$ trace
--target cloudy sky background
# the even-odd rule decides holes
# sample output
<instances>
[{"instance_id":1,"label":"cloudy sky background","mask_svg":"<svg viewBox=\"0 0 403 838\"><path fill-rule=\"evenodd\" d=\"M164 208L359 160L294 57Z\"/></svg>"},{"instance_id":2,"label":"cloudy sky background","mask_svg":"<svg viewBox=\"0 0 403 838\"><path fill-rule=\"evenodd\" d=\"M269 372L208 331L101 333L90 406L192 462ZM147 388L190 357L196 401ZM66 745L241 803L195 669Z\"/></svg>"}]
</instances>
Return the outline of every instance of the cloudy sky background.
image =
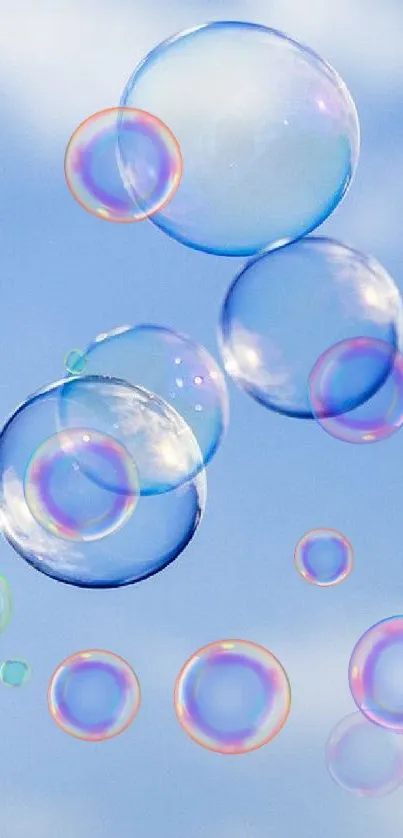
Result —
<instances>
[{"instance_id":1,"label":"cloudy sky background","mask_svg":"<svg viewBox=\"0 0 403 838\"><path fill-rule=\"evenodd\" d=\"M232 418L227 440L208 471L209 495L205 519L186 553L164 573L132 589L90 592L62 586L33 571L3 543L0 564L14 591L15 614L1 641L2 657L20 656L32 662L33 676L26 689L0 691L2 759L0 763L1 838L110 838L160 838L295 838L338 837L395 838L401 828L402 790L383 800L360 800L334 786L323 766L323 745L333 724L353 708L347 685L347 665L354 642L369 624L403 610L402 492L402 437L364 449L339 444L314 426L271 415L230 385ZM156 322L190 333L217 357L216 325L223 294L242 262L193 252L170 240L149 224L120 227L99 222L76 206L63 181L64 148L75 126L94 111L118 103L123 88L136 63L159 41L183 28L212 19L250 20L273 26L310 45L337 67L356 99L362 127L362 159L350 194L322 230L379 258L403 289L401 250L403 203L403 58L401 47L403 8L399 0L343 0L330 5L322 0L264 2L128 0L0 0L0 279L1 413L4 419L31 391L61 376L67 351L124 322ZM172 709L174 679L186 658L202 644L230 636L247 638L270 648L286 666L293 689L292 715L283 731L269 746L244 757L224 758L197 747L178 728ZM58 662L77 649L105 647L125 656L137 670L143 689L142 711L126 735L98 746L79 742L59 732L48 715L45 689ZM293 549L300 536L317 525L341 529L355 545L356 568L348 582L333 590L315 590L298 579L292 564Z\"/></svg>"}]
</instances>

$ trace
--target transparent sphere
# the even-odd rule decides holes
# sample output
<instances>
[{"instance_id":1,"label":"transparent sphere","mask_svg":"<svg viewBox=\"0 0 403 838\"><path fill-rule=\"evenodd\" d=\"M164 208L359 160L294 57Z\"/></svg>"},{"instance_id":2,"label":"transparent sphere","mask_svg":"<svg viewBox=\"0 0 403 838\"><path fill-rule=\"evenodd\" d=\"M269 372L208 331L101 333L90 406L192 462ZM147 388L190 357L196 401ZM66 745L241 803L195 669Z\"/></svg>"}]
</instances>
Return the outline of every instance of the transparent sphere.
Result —
<instances>
[{"instance_id":1,"label":"transparent sphere","mask_svg":"<svg viewBox=\"0 0 403 838\"><path fill-rule=\"evenodd\" d=\"M210 461L223 439L228 423L229 405L225 378L220 368L205 348L188 337L165 327L148 324L132 327L123 327L101 335L82 353L77 353L74 360L69 352L69 370L70 374L101 375L112 376L143 387L161 397L180 414L194 433L201 452L201 467Z\"/></svg>"},{"instance_id":2,"label":"transparent sphere","mask_svg":"<svg viewBox=\"0 0 403 838\"><path fill-rule=\"evenodd\" d=\"M351 655L349 666L349 683L352 696L359 710L372 722L399 734L403 734L403 616L399 615L385 619L369 628L358 641Z\"/></svg>"},{"instance_id":3,"label":"transparent sphere","mask_svg":"<svg viewBox=\"0 0 403 838\"><path fill-rule=\"evenodd\" d=\"M100 650L87 650L75 653L61 663L51 678L48 693L48 705L52 718L63 731L77 738L87 741L103 741L119 735L130 726L137 714L141 704L141 691L137 676L126 660L111 652Z\"/></svg>"},{"instance_id":4,"label":"transparent sphere","mask_svg":"<svg viewBox=\"0 0 403 838\"><path fill-rule=\"evenodd\" d=\"M338 584L348 577L353 567L353 549L347 538L338 531L327 528L323 528L310 531L301 538L295 549L294 558L296 568L304 580L320 587L330 587Z\"/></svg>"},{"instance_id":5,"label":"transparent sphere","mask_svg":"<svg viewBox=\"0 0 403 838\"><path fill-rule=\"evenodd\" d=\"M276 31L257 24L238 22L213 22L184 32L160 44L136 68L123 93L121 105L140 108L155 114L168 125L178 140L183 158L183 176L177 192L169 205L153 217L154 223L177 240L194 248L223 255L250 255L303 235L316 227L334 210L349 186L359 156L359 123L353 100L338 73L313 52ZM131 149L124 136L118 141L123 171Z\"/></svg>"},{"instance_id":6,"label":"transparent sphere","mask_svg":"<svg viewBox=\"0 0 403 838\"><path fill-rule=\"evenodd\" d=\"M176 681L174 696L175 711L179 722L187 734L200 745L210 750L225 754L241 754L260 748L276 736L284 725L290 712L291 694L288 678L280 662L265 648L246 640L226 640L212 643L195 652L184 665Z\"/></svg>"},{"instance_id":7,"label":"transparent sphere","mask_svg":"<svg viewBox=\"0 0 403 838\"><path fill-rule=\"evenodd\" d=\"M12 687L20 687L25 685L31 677L31 667L26 661L19 659L8 659L1 664L0 669L0 680L4 685Z\"/></svg>"},{"instance_id":8,"label":"transparent sphere","mask_svg":"<svg viewBox=\"0 0 403 838\"><path fill-rule=\"evenodd\" d=\"M397 349L387 342L370 338L359 337L342 341L331 347L319 358L309 376L309 396L311 407L315 417L322 428L332 436L342 441L355 444L364 444L373 443L388 438L400 429L403 423L403 357ZM370 393L370 397L362 403L362 381L377 378L379 385L375 393ZM357 392L360 400L357 406Z\"/></svg>"},{"instance_id":9,"label":"transparent sphere","mask_svg":"<svg viewBox=\"0 0 403 838\"><path fill-rule=\"evenodd\" d=\"M161 209L169 202L179 186L182 173L182 158L178 144L168 127L153 115L136 109L126 108L108 108L89 117L78 126L69 141L65 156L65 175L67 184L73 196L85 210L103 220L119 223L128 223L143 220ZM120 170L120 158L117 154L119 136L124 143L126 158L125 172Z\"/></svg>"},{"instance_id":10,"label":"transparent sphere","mask_svg":"<svg viewBox=\"0 0 403 838\"><path fill-rule=\"evenodd\" d=\"M401 345L403 338L403 309L401 297L393 280L377 261L330 239L312 236L251 260L237 276L228 291L222 308L219 333L220 346L226 370L240 387L266 408L291 416L312 419L313 415L309 393L309 377L315 364L325 351L340 341L362 337L383 340L394 348ZM381 359L377 364L367 364L360 380L355 378L354 405L362 404L378 390L390 368L390 362ZM338 411L348 410L351 405L351 381L347 375L338 392Z\"/></svg>"},{"instance_id":11,"label":"transparent sphere","mask_svg":"<svg viewBox=\"0 0 403 838\"><path fill-rule=\"evenodd\" d=\"M38 570L60 581L83 587L113 587L132 583L158 572L175 559L186 547L196 530L204 510L206 495L205 472L200 472L196 479L171 490L152 495L146 493L137 495L135 509L106 535L104 525L108 515L125 504L131 505L133 484L125 481L134 473L114 457L121 447L132 456L135 441L139 452L138 466L133 456L136 473L143 476L146 491L150 477L160 475L158 443L168 413L158 413L165 405L147 392L115 380L92 377L87 379L70 379L51 385L29 398L10 418L0 434L0 512L3 534L16 551ZM41 459L49 439L56 435L63 440L78 428L92 440L94 432L111 435L117 448L110 459L109 440L105 450L82 454L81 450L57 447L56 469L53 446L49 463ZM33 499L29 492L32 466L39 456L41 468ZM73 521L73 537L59 526L64 523ZM90 539L76 539L77 521L80 526L78 535L86 534L90 526ZM60 432L60 417L71 422ZM138 422L141 403L145 406L144 417ZM166 478L173 464L167 456ZM100 522L102 526L97 538L96 528ZM168 447L165 454L176 450Z\"/></svg>"},{"instance_id":12,"label":"transparent sphere","mask_svg":"<svg viewBox=\"0 0 403 838\"><path fill-rule=\"evenodd\" d=\"M389 794L398 788L403 783L403 738L369 722L361 713L355 712L339 722L332 731L326 746L325 754L328 771L334 781L349 792L366 797L379 797Z\"/></svg>"}]
</instances>

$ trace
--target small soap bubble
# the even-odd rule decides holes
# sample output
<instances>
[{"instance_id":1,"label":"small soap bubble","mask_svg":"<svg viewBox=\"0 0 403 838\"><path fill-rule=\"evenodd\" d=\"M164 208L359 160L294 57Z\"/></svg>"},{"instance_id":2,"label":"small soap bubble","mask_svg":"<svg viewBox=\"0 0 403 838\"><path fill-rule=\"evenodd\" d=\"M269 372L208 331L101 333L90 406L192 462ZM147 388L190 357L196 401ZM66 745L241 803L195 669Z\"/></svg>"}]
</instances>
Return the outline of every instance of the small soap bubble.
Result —
<instances>
[{"instance_id":1,"label":"small soap bubble","mask_svg":"<svg viewBox=\"0 0 403 838\"><path fill-rule=\"evenodd\" d=\"M292 417L307 419L314 418L309 396L309 379L314 365L323 354L338 342L361 338L383 341L394 351L403 345L403 308L401 296L394 281L376 260L333 240L311 236L269 253L264 253L247 263L229 288L222 308L219 334L221 351L226 371L242 389L264 407ZM390 364L379 351L377 360L360 364L361 376L354 375L354 393L349 375L338 378L337 405L339 413L350 409L353 400L353 406L364 404L382 385Z\"/></svg>"},{"instance_id":2,"label":"small soap bubble","mask_svg":"<svg viewBox=\"0 0 403 838\"><path fill-rule=\"evenodd\" d=\"M182 159L179 145L169 128L154 115L134 108L108 108L89 117L78 126L69 141L65 156L65 175L68 187L75 198L86 211L104 220L120 223L140 221L159 211L171 200L179 185L182 173ZM117 155L118 138L125 146L125 163L123 168Z\"/></svg>"},{"instance_id":3,"label":"small soap bubble","mask_svg":"<svg viewBox=\"0 0 403 838\"><path fill-rule=\"evenodd\" d=\"M356 712L348 716L337 724L331 732L325 751L326 764L330 775L336 783L351 793L365 797L380 797L392 793L403 783L403 738L372 723L360 713Z\"/></svg>"},{"instance_id":4,"label":"small soap bubble","mask_svg":"<svg viewBox=\"0 0 403 838\"><path fill-rule=\"evenodd\" d=\"M156 114L170 126L180 145L184 164L182 181L172 201L151 220L165 232L190 247L227 256L253 254L304 235L324 221L339 203L349 186L357 165L359 154L359 121L352 97L337 72L310 49L290 39L282 33L254 23L218 21L195 27L165 41L150 52L134 71L124 91L120 105L143 108ZM130 154L130 141L124 135L118 144L123 165Z\"/></svg>"},{"instance_id":5,"label":"small soap bubble","mask_svg":"<svg viewBox=\"0 0 403 838\"><path fill-rule=\"evenodd\" d=\"M0 679L5 686L20 687L26 684L30 677L31 673L31 666L25 661L17 659L11 659L13 660L8 660L2 663L0 667Z\"/></svg>"},{"instance_id":6,"label":"small soap bubble","mask_svg":"<svg viewBox=\"0 0 403 838\"><path fill-rule=\"evenodd\" d=\"M65 367L67 372L72 375L80 375L85 372L86 360L85 353L78 349L74 349L69 352L66 356L64 362Z\"/></svg>"},{"instance_id":7,"label":"small soap bubble","mask_svg":"<svg viewBox=\"0 0 403 838\"><path fill-rule=\"evenodd\" d=\"M309 382L309 395L312 411L319 425L332 436L344 442L356 444L366 444L380 441L389 437L400 429L403 423L403 357L397 349L384 341L371 338L359 337L342 341L329 348L318 360L310 373ZM371 388L367 398L363 401L362 382L369 379L377 380L377 386Z\"/></svg>"},{"instance_id":8,"label":"small soap bubble","mask_svg":"<svg viewBox=\"0 0 403 838\"><path fill-rule=\"evenodd\" d=\"M352 696L359 710L372 722L397 733L403 733L403 616L399 615L384 619L368 629L358 641L351 655L349 666L349 682Z\"/></svg>"},{"instance_id":9,"label":"small soap bubble","mask_svg":"<svg viewBox=\"0 0 403 838\"><path fill-rule=\"evenodd\" d=\"M196 651L184 665L176 681L174 696L175 711L180 724L188 735L198 744L210 750L225 754L241 754L260 748L274 738L285 724L290 711L291 693L288 678L280 662L265 648L244 640L227 640L212 643Z\"/></svg>"},{"instance_id":10,"label":"small soap bubble","mask_svg":"<svg viewBox=\"0 0 403 838\"><path fill-rule=\"evenodd\" d=\"M294 555L294 559L296 568L304 580L320 587L330 587L338 584L347 578L353 567L353 549L347 538L338 531L327 528L313 530L305 534L297 544Z\"/></svg>"},{"instance_id":11,"label":"small soap bubble","mask_svg":"<svg viewBox=\"0 0 403 838\"><path fill-rule=\"evenodd\" d=\"M103 741L119 735L130 726L137 714L141 703L140 685L137 676L127 661L112 652L100 650L88 650L75 653L63 661L52 676L48 691L48 705L52 718L61 729L72 736L87 741Z\"/></svg>"}]
</instances>

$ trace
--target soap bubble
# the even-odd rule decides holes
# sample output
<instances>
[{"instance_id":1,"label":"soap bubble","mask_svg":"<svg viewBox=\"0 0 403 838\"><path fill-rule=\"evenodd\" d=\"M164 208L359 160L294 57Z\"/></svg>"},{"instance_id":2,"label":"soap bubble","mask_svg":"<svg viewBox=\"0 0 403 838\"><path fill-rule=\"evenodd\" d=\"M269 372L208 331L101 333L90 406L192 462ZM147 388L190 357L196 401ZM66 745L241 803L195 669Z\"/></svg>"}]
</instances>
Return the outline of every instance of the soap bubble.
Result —
<instances>
[{"instance_id":1,"label":"soap bubble","mask_svg":"<svg viewBox=\"0 0 403 838\"><path fill-rule=\"evenodd\" d=\"M403 733L403 616L399 615L382 620L368 629L358 641L351 655L349 666L349 681L351 693L357 706L370 721L397 733Z\"/></svg>"},{"instance_id":2,"label":"soap bubble","mask_svg":"<svg viewBox=\"0 0 403 838\"><path fill-rule=\"evenodd\" d=\"M63 538L75 541L86 541L104 537L123 525L134 511L139 495L139 484L137 471L133 460L125 448L112 437L90 430L77 428L55 434L40 445L28 464L24 481L24 494L29 510L37 522L50 532ZM89 479L91 474L102 475L103 480L114 480L122 487L120 491L110 491L100 486L98 481Z\"/></svg>"},{"instance_id":3,"label":"soap bubble","mask_svg":"<svg viewBox=\"0 0 403 838\"><path fill-rule=\"evenodd\" d=\"M69 141L65 156L65 175L68 187L75 198L85 210L104 220L123 223L140 221L159 211L171 200L179 185L182 172L182 159L178 143L167 126L156 117L141 110L129 108L108 108L89 117L78 126ZM120 172L117 150L118 136L124 144L126 165L124 174Z\"/></svg>"},{"instance_id":4,"label":"soap bubble","mask_svg":"<svg viewBox=\"0 0 403 838\"><path fill-rule=\"evenodd\" d=\"M4 632L10 620L12 612L12 595L10 587L6 579L3 575L0 575L0 633Z\"/></svg>"},{"instance_id":5,"label":"soap bubble","mask_svg":"<svg viewBox=\"0 0 403 838\"><path fill-rule=\"evenodd\" d=\"M398 788L403 782L403 740L398 736L370 722L360 713L356 712L348 716L337 724L331 733L326 746L326 761L328 770L333 780L344 789L361 796L378 797L389 794Z\"/></svg>"},{"instance_id":6,"label":"soap bubble","mask_svg":"<svg viewBox=\"0 0 403 838\"><path fill-rule=\"evenodd\" d=\"M13 660L8 660L2 663L0 667L0 681L7 686L18 687L25 685L29 679L31 674L31 667L27 662L19 659L11 659Z\"/></svg>"},{"instance_id":7,"label":"soap bubble","mask_svg":"<svg viewBox=\"0 0 403 838\"><path fill-rule=\"evenodd\" d=\"M350 184L359 157L359 125L355 106L348 90L336 72L310 49L265 26L243 22L212 22L183 32L157 46L136 68L123 93L121 105L142 108L156 114L170 126L180 144L184 166L182 181L173 201L152 219L162 230L182 243L197 249L224 255L249 255L299 237L316 228L337 206ZM129 163L130 141L123 133L118 142L123 172Z\"/></svg>"},{"instance_id":8,"label":"soap bubble","mask_svg":"<svg viewBox=\"0 0 403 838\"><path fill-rule=\"evenodd\" d=\"M70 365L69 372L74 375L83 370L90 375L96 374L116 377L145 388L171 404L187 423L196 437L201 453L201 467L210 461L220 444L227 428L229 410L227 389L223 373L206 349L187 336L161 326L146 324L133 327L125 326L101 335L77 359L77 367Z\"/></svg>"},{"instance_id":9,"label":"soap bubble","mask_svg":"<svg viewBox=\"0 0 403 838\"><path fill-rule=\"evenodd\" d=\"M403 356L392 346L384 341L359 337L342 341L331 347L318 359L309 377L309 395L311 407L315 417L322 428L332 436L344 442L359 444L371 443L383 440L395 433L403 425ZM356 397L357 391L362 397L362 382L376 376L379 385L375 394L370 394L370 398L363 403L361 398L357 406Z\"/></svg>"},{"instance_id":10,"label":"soap bubble","mask_svg":"<svg viewBox=\"0 0 403 838\"><path fill-rule=\"evenodd\" d=\"M212 643L196 651L184 665L176 681L174 697L175 710L179 722L187 734L197 743L210 750L225 754L241 754L260 748L276 736L286 722L290 710L291 694L288 678L280 662L265 648L244 640L227 640Z\"/></svg>"},{"instance_id":11,"label":"soap bubble","mask_svg":"<svg viewBox=\"0 0 403 838\"><path fill-rule=\"evenodd\" d=\"M206 497L206 472L200 472L196 479L170 491L151 496L140 492L134 513L106 537L84 541L68 540L48 531L33 515L26 498L26 479L32 459L54 434L67 434L78 429L112 436L117 445L123 445L133 458L141 487L155 487L154 478L158 479L161 490L167 486L167 478L178 472L174 458L166 457L166 467L159 468L159 439L167 441L167 453L175 452L175 435L170 431L185 426L184 443L188 437L185 423L166 405L151 394L114 379L94 377L57 382L33 395L14 412L0 434L0 514L3 533L13 548L36 569L60 581L83 587L112 587L133 583L159 572L183 551L196 531L204 509ZM63 480L56 484L58 504L84 519L87 509L92 514L115 496L118 504L132 500L119 474L104 457L95 461L77 454L68 458L64 484L67 495L63 498ZM57 429L60 414L66 425L63 431Z\"/></svg>"},{"instance_id":12,"label":"soap bubble","mask_svg":"<svg viewBox=\"0 0 403 838\"><path fill-rule=\"evenodd\" d=\"M332 529L324 528L310 531L303 536L298 543L295 550L294 559L297 570L306 581L321 587L330 587L342 582L351 572L353 565L353 549L347 538L339 532Z\"/></svg>"},{"instance_id":13,"label":"soap bubble","mask_svg":"<svg viewBox=\"0 0 403 838\"><path fill-rule=\"evenodd\" d=\"M82 351L78 349L73 350L69 351L65 358L64 363L66 370L69 374L81 375L85 370L85 355Z\"/></svg>"},{"instance_id":14,"label":"soap bubble","mask_svg":"<svg viewBox=\"0 0 403 838\"><path fill-rule=\"evenodd\" d=\"M141 699L140 684L134 671L124 659L111 652L99 650L89 650L75 653L61 663L52 677L48 692L48 703L50 712L57 725L65 732L77 738L87 741L103 741L118 735L128 728L133 721L139 710Z\"/></svg>"},{"instance_id":15,"label":"soap bubble","mask_svg":"<svg viewBox=\"0 0 403 838\"><path fill-rule=\"evenodd\" d=\"M395 348L403 343L403 307L399 291L391 278L377 261L330 239L312 236L275 251L263 254L246 264L229 289L222 309L220 325L220 346L226 370L241 388L265 407L289 416L312 419L313 415L309 400L308 384L311 371L318 359L327 349L340 341L360 337L382 340ZM365 366L362 381L355 380L355 405L361 404L373 395L385 380L385 363ZM339 409L344 409L351 404L351 386L348 378L337 393Z\"/></svg>"}]
</instances>

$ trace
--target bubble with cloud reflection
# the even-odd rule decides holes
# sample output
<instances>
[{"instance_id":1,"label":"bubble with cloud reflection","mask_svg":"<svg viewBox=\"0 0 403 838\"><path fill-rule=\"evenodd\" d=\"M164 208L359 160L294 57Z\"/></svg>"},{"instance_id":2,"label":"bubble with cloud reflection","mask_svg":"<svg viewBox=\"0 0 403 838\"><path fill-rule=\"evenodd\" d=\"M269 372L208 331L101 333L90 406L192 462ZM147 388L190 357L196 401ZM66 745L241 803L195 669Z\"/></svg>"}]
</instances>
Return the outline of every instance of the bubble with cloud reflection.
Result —
<instances>
[{"instance_id":1,"label":"bubble with cloud reflection","mask_svg":"<svg viewBox=\"0 0 403 838\"><path fill-rule=\"evenodd\" d=\"M360 337L381 340L395 348L401 347L403 339L403 308L400 294L393 280L377 261L333 240L311 236L270 253L263 254L248 263L237 276L227 293L222 309L220 325L220 342L225 368L238 385L258 402L269 409L294 417L312 419L313 414L309 399L308 383L311 371L320 356L336 343ZM356 406L364 402L379 389L385 378L385 362L365 366L361 380L355 379L354 397ZM347 377L341 381L337 394L339 410L349 408L351 397L351 383Z\"/></svg>"}]
</instances>

